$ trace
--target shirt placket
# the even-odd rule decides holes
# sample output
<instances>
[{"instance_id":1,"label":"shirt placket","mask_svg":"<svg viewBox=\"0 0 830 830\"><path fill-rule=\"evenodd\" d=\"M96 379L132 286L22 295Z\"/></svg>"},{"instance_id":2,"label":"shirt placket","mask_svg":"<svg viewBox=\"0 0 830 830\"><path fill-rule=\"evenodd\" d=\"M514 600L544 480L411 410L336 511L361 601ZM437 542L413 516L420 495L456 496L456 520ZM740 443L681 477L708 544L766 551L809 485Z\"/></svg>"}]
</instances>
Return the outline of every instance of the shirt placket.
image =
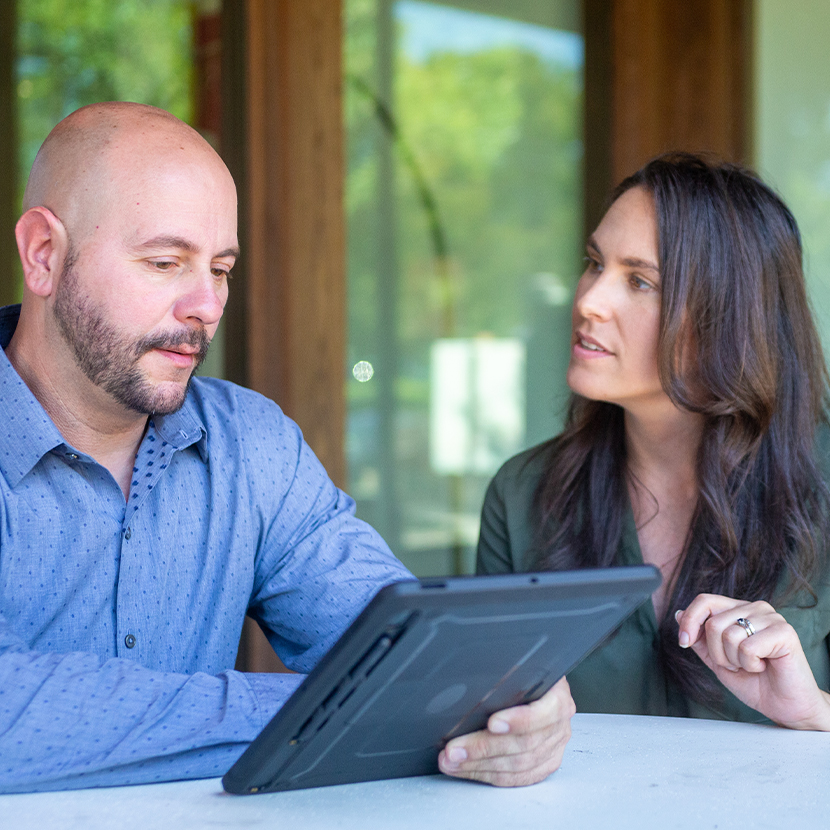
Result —
<instances>
[{"instance_id":1,"label":"shirt placket","mask_svg":"<svg viewBox=\"0 0 830 830\"><path fill-rule=\"evenodd\" d=\"M138 512L147 501L167 468L176 448L160 437L151 421L136 458L131 485L121 530L121 549L116 612L117 625L116 642L118 656L140 661L149 646L150 627L147 618L149 601L145 593L149 560L153 553L150 540L138 521Z\"/></svg>"}]
</instances>

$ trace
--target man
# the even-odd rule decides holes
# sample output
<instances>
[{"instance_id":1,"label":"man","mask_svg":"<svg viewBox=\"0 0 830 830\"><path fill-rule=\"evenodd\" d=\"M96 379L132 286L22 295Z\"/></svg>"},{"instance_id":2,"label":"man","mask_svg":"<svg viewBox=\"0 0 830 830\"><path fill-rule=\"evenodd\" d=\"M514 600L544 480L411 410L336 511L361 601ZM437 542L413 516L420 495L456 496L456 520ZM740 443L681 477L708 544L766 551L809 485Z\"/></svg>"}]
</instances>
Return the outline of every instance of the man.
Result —
<instances>
[{"instance_id":1,"label":"man","mask_svg":"<svg viewBox=\"0 0 830 830\"><path fill-rule=\"evenodd\" d=\"M137 104L111 103L82 108L61 122L47 138L33 165L16 234L25 278L23 305L0 310L0 554L0 789L5 792L121 784L221 775L299 684L298 675L245 675L232 670L245 611L258 619L285 663L297 672L308 672L382 585L410 577L373 530L353 517L353 502L332 484L292 423L267 399L225 382L190 377L204 357L227 300L229 276L238 255L235 186L224 164L198 133L163 111ZM540 780L559 765L574 707L564 681L540 701L492 716L487 730L453 740L440 757L441 768L450 774L511 786Z\"/></svg>"}]
</instances>

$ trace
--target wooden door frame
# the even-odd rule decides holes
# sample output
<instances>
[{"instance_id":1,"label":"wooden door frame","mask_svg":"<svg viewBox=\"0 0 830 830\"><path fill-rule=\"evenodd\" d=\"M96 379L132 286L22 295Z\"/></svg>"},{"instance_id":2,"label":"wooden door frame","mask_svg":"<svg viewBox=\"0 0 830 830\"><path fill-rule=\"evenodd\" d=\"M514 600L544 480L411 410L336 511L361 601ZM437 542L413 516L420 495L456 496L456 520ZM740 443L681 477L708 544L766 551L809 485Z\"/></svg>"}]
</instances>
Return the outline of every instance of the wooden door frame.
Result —
<instances>
[{"instance_id":1,"label":"wooden door frame","mask_svg":"<svg viewBox=\"0 0 830 830\"><path fill-rule=\"evenodd\" d=\"M705 151L735 162L751 162L752 96L752 0L582 0L586 41L585 130L585 235L592 232L604 212L610 189L656 154L671 150Z\"/></svg>"}]
</instances>

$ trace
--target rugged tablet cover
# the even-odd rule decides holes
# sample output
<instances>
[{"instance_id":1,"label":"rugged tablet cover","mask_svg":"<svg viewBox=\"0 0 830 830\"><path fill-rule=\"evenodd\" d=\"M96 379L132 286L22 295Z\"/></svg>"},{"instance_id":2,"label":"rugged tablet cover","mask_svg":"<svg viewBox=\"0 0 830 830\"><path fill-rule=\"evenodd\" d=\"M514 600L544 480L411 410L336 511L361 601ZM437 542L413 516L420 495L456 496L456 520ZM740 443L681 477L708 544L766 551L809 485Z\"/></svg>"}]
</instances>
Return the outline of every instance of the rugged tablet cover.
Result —
<instances>
[{"instance_id":1,"label":"rugged tablet cover","mask_svg":"<svg viewBox=\"0 0 830 830\"><path fill-rule=\"evenodd\" d=\"M223 787L231 793L256 793L436 773L438 751L453 737L483 728L492 712L539 698L620 624L661 583L658 569L647 566L480 577L457 577L397 583L383 588L223 778Z\"/></svg>"}]
</instances>

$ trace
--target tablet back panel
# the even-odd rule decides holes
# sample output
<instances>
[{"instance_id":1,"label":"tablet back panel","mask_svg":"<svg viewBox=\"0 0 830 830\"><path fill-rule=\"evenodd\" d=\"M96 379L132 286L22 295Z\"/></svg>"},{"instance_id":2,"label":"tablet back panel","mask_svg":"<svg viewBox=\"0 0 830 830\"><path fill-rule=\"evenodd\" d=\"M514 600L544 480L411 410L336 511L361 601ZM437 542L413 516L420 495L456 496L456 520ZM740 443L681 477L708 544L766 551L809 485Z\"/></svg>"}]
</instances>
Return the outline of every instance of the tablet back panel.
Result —
<instances>
[{"instance_id":1,"label":"tablet back panel","mask_svg":"<svg viewBox=\"0 0 830 830\"><path fill-rule=\"evenodd\" d=\"M492 712L539 698L653 592L660 580L659 572L650 566L556 573L454 578L401 583L384 587L222 780L226 790L238 793L263 792L405 776L437 773L437 754L450 738L483 728Z\"/></svg>"}]
</instances>

